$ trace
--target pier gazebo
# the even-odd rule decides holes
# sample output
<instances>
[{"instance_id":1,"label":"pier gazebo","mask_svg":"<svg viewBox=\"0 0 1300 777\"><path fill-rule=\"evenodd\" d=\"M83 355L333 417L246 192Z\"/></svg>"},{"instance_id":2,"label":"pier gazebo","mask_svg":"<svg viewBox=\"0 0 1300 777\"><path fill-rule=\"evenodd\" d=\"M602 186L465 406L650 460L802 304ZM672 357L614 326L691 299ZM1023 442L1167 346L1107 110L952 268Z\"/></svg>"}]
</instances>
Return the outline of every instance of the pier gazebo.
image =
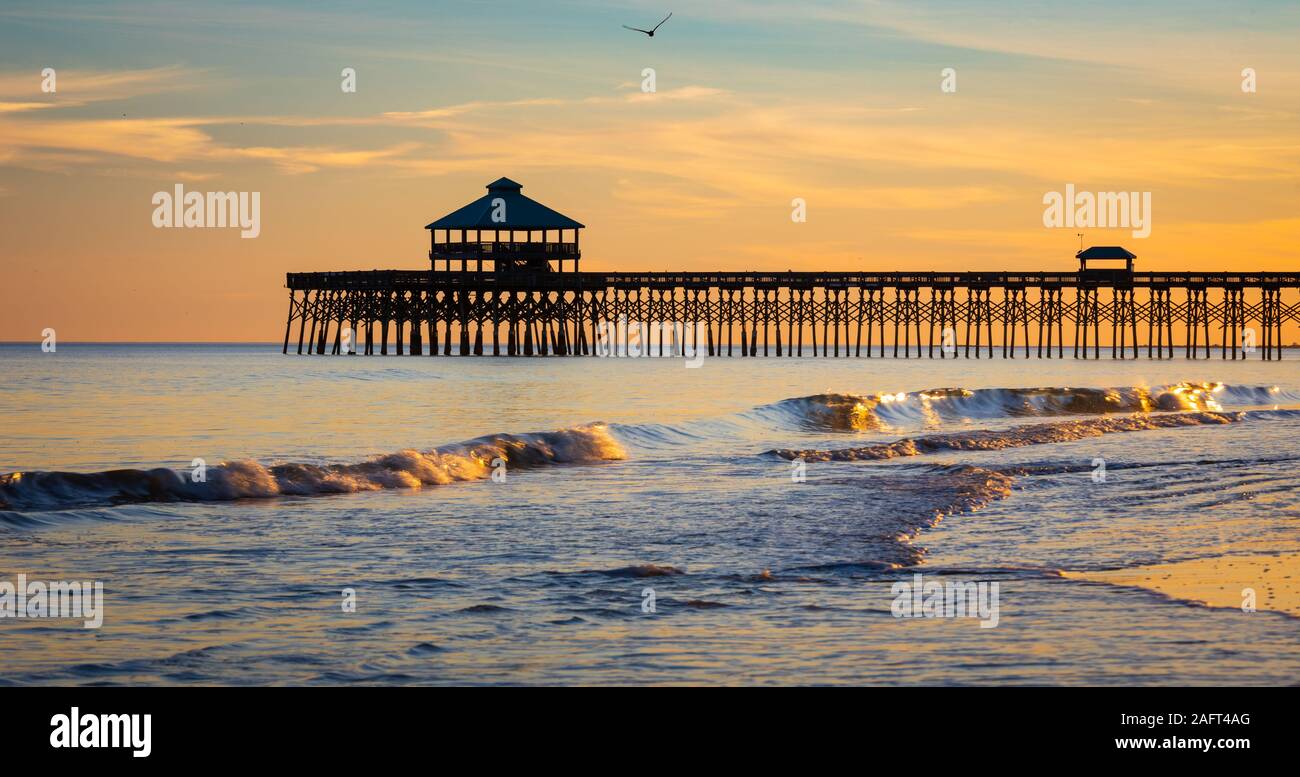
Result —
<instances>
[{"instance_id":1,"label":"pier gazebo","mask_svg":"<svg viewBox=\"0 0 1300 777\"><path fill-rule=\"evenodd\" d=\"M1136 255L1120 246L1093 246L1075 253L1080 262L1079 269L1080 274L1086 274L1091 272L1108 271L1112 273L1124 273L1131 275L1134 270L1134 260ZM1123 262L1123 267L1111 265L1096 266L1096 262ZM1089 266L1089 262L1094 262L1093 266Z\"/></svg>"},{"instance_id":2,"label":"pier gazebo","mask_svg":"<svg viewBox=\"0 0 1300 777\"><path fill-rule=\"evenodd\" d=\"M458 272L507 274L512 273L561 273L580 270L579 232L584 225L522 194L522 185L508 178L503 177L487 185L486 195L427 225L431 235L430 262L433 273ZM572 261L571 267L566 267L565 259Z\"/></svg>"}]
</instances>

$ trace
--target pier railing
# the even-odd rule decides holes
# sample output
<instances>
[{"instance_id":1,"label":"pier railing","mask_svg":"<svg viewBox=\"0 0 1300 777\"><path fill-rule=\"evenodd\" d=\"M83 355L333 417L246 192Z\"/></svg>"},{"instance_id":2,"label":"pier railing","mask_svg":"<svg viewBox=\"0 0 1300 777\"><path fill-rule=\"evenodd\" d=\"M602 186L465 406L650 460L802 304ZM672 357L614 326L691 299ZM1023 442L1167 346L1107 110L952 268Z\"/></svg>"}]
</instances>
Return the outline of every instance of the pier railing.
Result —
<instances>
[{"instance_id":1,"label":"pier railing","mask_svg":"<svg viewBox=\"0 0 1300 777\"><path fill-rule=\"evenodd\" d=\"M468 241L459 242L435 243L430 252L439 256L472 257L481 255L486 257L495 255L506 256L561 255L567 257L578 255L578 246L573 243L527 241Z\"/></svg>"},{"instance_id":2,"label":"pier railing","mask_svg":"<svg viewBox=\"0 0 1300 777\"><path fill-rule=\"evenodd\" d=\"M699 288L723 284L765 287L822 287L965 286L1012 287L1049 286L1072 287L1095 285L1146 288L1165 286L1268 286L1288 288L1300 288L1300 273L1240 272L1197 273L1135 272L1096 270L1081 272L926 272L904 273L855 272L642 272L516 273L504 278L491 272L432 272L425 270L373 270L363 271L288 273L286 286L291 289L415 287L537 284L564 289L640 286L662 288L685 286Z\"/></svg>"}]
</instances>

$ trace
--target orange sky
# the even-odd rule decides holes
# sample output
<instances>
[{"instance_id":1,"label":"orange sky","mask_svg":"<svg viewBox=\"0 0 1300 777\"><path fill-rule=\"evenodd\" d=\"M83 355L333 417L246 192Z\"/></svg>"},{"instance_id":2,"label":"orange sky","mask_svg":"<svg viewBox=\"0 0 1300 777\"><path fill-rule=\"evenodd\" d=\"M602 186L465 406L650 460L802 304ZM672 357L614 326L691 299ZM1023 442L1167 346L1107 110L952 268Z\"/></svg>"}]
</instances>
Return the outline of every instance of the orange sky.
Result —
<instances>
[{"instance_id":1,"label":"orange sky","mask_svg":"<svg viewBox=\"0 0 1300 777\"><path fill-rule=\"evenodd\" d=\"M272 9L183 3L86 6L5 5L0 17L0 340L36 341L51 326L62 340L277 340L283 329L285 271L427 267L424 224L483 194L483 185L503 175L524 183L524 193L584 223L583 269L1063 269L1073 266L1078 230L1044 228L1042 196L1072 183L1080 190L1152 192L1152 232L1143 240L1124 230L1084 229L1086 244L1121 244L1138 254L1137 269L1300 270L1300 68L1295 51L1297 10L1282 3L1189 4L1175 23L1155 12L1102 3L1045 14L1040 4L834 2L809 5L734 1L677 13L653 40L619 28L663 16L649 4L383 4L362 14L344 3L286 3ZM261 235L243 240L235 229L154 229L152 195L178 183L192 190L261 192ZM342 67L358 70L356 94L340 90ZM807 201L807 223L791 222L791 199ZM1258 92L1241 91L1243 67L1257 70ZM656 68L657 92L640 91L644 67ZM945 67L957 70L957 92L939 90ZM41 91L44 67L57 71L57 92Z\"/></svg>"}]
</instances>

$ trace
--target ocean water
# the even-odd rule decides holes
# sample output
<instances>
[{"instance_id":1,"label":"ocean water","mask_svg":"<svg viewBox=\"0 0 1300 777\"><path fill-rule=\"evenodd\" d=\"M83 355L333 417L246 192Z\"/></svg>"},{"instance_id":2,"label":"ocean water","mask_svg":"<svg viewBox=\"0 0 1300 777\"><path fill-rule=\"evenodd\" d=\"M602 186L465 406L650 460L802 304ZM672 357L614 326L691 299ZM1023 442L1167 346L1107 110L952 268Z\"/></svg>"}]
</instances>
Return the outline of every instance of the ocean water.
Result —
<instances>
[{"instance_id":1,"label":"ocean water","mask_svg":"<svg viewBox=\"0 0 1300 777\"><path fill-rule=\"evenodd\" d=\"M1093 573L1209 559L1279 559L1258 582L1262 592L1294 584L1286 558L1300 549L1300 351L1279 361L775 359L708 358L697 370L671 359L368 357L287 357L270 345L62 345L51 355L32 345L0 345L0 580L94 580L105 586L104 623L96 630L66 619L0 619L0 684L504 684L833 683L1290 684L1300 673L1300 621L1283 609L1206 606L1151 589L1082 579ZM929 580L998 583L998 625L984 629L976 618L895 618L896 583Z\"/></svg>"}]
</instances>

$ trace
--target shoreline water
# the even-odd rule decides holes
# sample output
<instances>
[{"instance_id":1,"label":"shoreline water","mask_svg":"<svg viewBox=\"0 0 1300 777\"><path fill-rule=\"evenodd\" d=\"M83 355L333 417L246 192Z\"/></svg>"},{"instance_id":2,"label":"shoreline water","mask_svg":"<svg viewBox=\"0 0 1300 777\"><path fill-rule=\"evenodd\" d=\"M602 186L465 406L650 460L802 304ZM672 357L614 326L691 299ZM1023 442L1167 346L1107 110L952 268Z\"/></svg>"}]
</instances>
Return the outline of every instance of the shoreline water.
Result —
<instances>
[{"instance_id":1,"label":"shoreline water","mask_svg":"<svg viewBox=\"0 0 1300 777\"><path fill-rule=\"evenodd\" d=\"M1009 362L710 361L699 371L656 360L290 360L255 347L70 349L58 359L0 349L11 379L0 391L0 411L14 422L0 444L0 470L101 475L124 468L185 473L202 456L217 491L224 462L256 461L264 472L330 496L130 501L98 482L80 496L73 481L55 476L1 523L0 578L103 581L105 622L88 637L55 622L0 620L0 659L15 670L6 683L308 684L737 683L1277 684L1300 670L1291 616L1272 612L1300 549L1294 440L1300 432L1300 373L1288 363L1033 363L1032 381L1007 379ZM1264 555L1286 560L1278 566L1245 565L1223 585L1254 584L1258 611L1188 606L1146 588L1097 583L1092 576L1152 576L1150 569ZM960 619L892 617L890 587L917 572L945 581L998 583L1002 606L995 628ZM626 456L575 462L552 432L579 428L599 418ZM926 456L796 463L765 453L774 450L827 452L887 447L903 440L932 448ZM449 451L469 456L484 439L508 465L506 477L493 479L489 451L472 459L473 477L441 485L435 469ZM525 441L547 466L509 467L511 441ZM1085 434L1137 418L1141 429L1120 434ZM345 589L355 592L355 612L339 607ZM1187 425L1200 416L1241 420ZM1179 586L1200 573L1176 571Z\"/></svg>"}]
</instances>

